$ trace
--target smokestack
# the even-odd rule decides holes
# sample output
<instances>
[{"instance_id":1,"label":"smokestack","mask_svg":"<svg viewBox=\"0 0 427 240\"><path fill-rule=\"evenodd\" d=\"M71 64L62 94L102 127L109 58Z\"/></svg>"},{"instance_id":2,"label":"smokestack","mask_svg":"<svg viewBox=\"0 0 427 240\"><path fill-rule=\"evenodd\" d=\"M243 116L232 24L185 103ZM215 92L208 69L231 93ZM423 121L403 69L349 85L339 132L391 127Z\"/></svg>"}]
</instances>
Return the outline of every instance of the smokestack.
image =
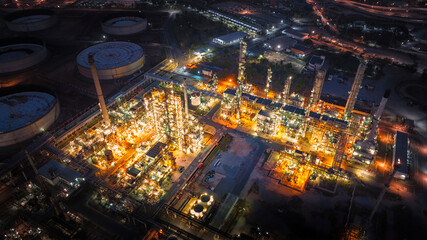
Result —
<instances>
[{"instance_id":1,"label":"smokestack","mask_svg":"<svg viewBox=\"0 0 427 240\"><path fill-rule=\"evenodd\" d=\"M90 53L88 56L88 61L90 65L92 77L93 78L97 94L103 118L105 124L108 126L110 125L110 121L108 113L103 95L101 87L97 73L94 60L92 55Z\"/></svg>"},{"instance_id":2,"label":"smokestack","mask_svg":"<svg viewBox=\"0 0 427 240\"><path fill-rule=\"evenodd\" d=\"M377 110L374 115L374 119L379 120L381 116L387 102L390 95L390 89L389 89L387 90L386 90L380 103L379 108L378 106Z\"/></svg>"},{"instance_id":3,"label":"smokestack","mask_svg":"<svg viewBox=\"0 0 427 240\"><path fill-rule=\"evenodd\" d=\"M186 82L186 78L183 79L184 94L184 98L185 112L185 117L189 116L188 115L188 106L187 91Z\"/></svg>"},{"instance_id":4,"label":"smokestack","mask_svg":"<svg viewBox=\"0 0 427 240\"><path fill-rule=\"evenodd\" d=\"M385 91L385 92L378 108L373 117L372 122L372 126L370 134L368 135L368 139L369 141L373 141L374 140L377 133L379 121L380 118L387 102L391 92L389 89Z\"/></svg>"}]
</instances>

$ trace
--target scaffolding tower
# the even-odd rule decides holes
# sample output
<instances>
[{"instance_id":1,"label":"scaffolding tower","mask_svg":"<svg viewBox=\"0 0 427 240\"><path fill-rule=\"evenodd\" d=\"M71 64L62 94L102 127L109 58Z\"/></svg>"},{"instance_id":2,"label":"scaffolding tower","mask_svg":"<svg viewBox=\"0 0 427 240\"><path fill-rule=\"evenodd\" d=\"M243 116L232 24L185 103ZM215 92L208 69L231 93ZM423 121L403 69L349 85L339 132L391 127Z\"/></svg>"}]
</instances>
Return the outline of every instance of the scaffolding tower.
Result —
<instances>
[{"instance_id":1,"label":"scaffolding tower","mask_svg":"<svg viewBox=\"0 0 427 240\"><path fill-rule=\"evenodd\" d=\"M268 68L267 75L266 84L265 93L265 97L267 100L268 96L270 85L272 81L272 73L271 68Z\"/></svg>"},{"instance_id":2,"label":"scaffolding tower","mask_svg":"<svg viewBox=\"0 0 427 240\"><path fill-rule=\"evenodd\" d=\"M218 82L218 78L216 74L213 74L212 80L211 91L214 91L214 93L217 89Z\"/></svg>"},{"instance_id":3,"label":"scaffolding tower","mask_svg":"<svg viewBox=\"0 0 427 240\"><path fill-rule=\"evenodd\" d=\"M309 110L316 112L317 106L319 102L323 86L326 73L326 70L322 69L321 69L316 72L315 80L313 88L312 93L310 100L310 105L308 109Z\"/></svg>"},{"instance_id":4,"label":"scaffolding tower","mask_svg":"<svg viewBox=\"0 0 427 240\"><path fill-rule=\"evenodd\" d=\"M240 51L239 55L238 72L237 84L236 99L236 118L239 124L240 120L241 110L241 106L243 86L245 83L246 79L245 75L245 71L246 67L245 66L246 62L245 58L247 47L247 43L241 39L240 44Z\"/></svg>"},{"instance_id":5,"label":"scaffolding tower","mask_svg":"<svg viewBox=\"0 0 427 240\"><path fill-rule=\"evenodd\" d=\"M342 161L344 157L346 145L347 143L347 135L345 131L342 131L339 138L336 146L336 150L332 167L333 167L334 170L339 170L341 166Z\"/></svg>"},{"instance_id":6,"label":"scaffolding tower","mask_svg":"<svg viewBox=\"0 0 427 240\"><path fill-rule=\"evenodd\" d=\"M361 87L362 82L363 80L364 74L367 64L367 60L363 59L361 59L360 63L355 76L353 85L349 95L349 97L346 104L344 112L344 119L347 120L351 118L352 114L357 98L358 93Z\"/></svg>"},{"instance_id":7,"label":"scaffolding tower","mask_svg":"<svg viewBox=\"0 0 427 240\"><path fill-rule=\"evenodd\" d=\"M287 80L285 81L284 88L282 94L282 104L285 105L286 105L288 97L289 97L290 88L292 81L292 76L289 76Z\"/></svg>"}]
</instances>

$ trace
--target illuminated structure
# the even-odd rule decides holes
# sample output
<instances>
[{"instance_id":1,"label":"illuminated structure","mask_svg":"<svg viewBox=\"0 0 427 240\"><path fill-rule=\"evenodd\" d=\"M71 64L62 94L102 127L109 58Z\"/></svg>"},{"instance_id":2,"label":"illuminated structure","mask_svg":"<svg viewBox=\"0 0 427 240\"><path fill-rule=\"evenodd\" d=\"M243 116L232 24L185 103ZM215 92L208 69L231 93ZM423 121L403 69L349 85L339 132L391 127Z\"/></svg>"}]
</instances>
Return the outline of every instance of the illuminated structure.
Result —
<instances>
[{"instance_id":1,"label":"illuminated structure","mask_svg":"<svg viewBox=\"0 0 427 240\"><path fill-rule=\"evenodd\" d=\"M208 210L214 201L214 200L213 196L206 194L208 193L203 193L194 203L192 207L191 206L190 215L194 218L203 218L206 214Z\"/></svg>"},{"instance_id":2,"label":"illuminated structure","mask_svg":"<svg viewBox=\"0 0 427 240\"><path fill-rule=\"evenodd\" d=\"M289 96L290 88L292 81L292 76L289 76L287 80L285 81L284 88L282 94L282 104L286 105L287 103L288 98Z\"/></svg>"},{"instance_id":3,"label":"illuminated structure","mask_svg":"<svg viewBox=\"0 0 427 240\"><path fill-rule=\"evenodd\" d=\"M310 99L310 110L316 112L318 103L319 103L320 98L323 87L323 85L326 73L326 70L322 69L321 69L316 72L315 80L312 92Z\"/></svg>"},{"instance_id":4,"label":"illuminated structure","mask_svg":"<svg viewBox=\"0 0 427 240\"><path fill-rule=\"evenodd\" d=\"M188 100L187 93L186 78L183 79L183 84L184 100L185 112L185 116L189 115L188 114Z\"/></svg>"},{"instance_id":5,"label":"illuminated structure","mask_svg":"<svg viewBox=\"0 0 427 240\"><path fill-rule=\"evenodd\" d=\"M377 151L376 137L377 135L379 121L386 104L390 95L390 90L386 90L382 99L376 111L373 116L371 127L369 134L366 140L357 140L353 146L354 151L353 152L351 160L362 163L371 164Z\"/></svg>"},{"instance_id":6,"label":"illuminated structure","mask_svg":"<svg viewBox=\"0 0 427 240\"><path fill-rule=\"evenodd\" d=\"M362 59L357 70L354 80L354 82L347 101L344 112L344 119L350 119L356 102L358 93L361 87L361 85L363 80L364 74L366 68L367 62L366 60Z\"/></svg>"},{"instance_id":7,"label":"illuminated structure","mask_svg":"<svg viewBox=\"0 0 427 240\"><path fill-rule=\"evenodd\" d=\"M237 84L236 99L236 118L238 122L240 122L241 106L243 87L246 79L245 74L246 67L245 66L246 62L245 58L247 46L246 42L242 40L240 43L240 51L239 55L238 72Z\"/></svg>"},{"instance_id":8,"label":"illuminated structure","mask_svg":"<svg viewBox=\"0 0 427 240\"><path fill-rule=\"evenodd\" d=\"M98 98L99 102L99 104L102 114L104 122L107 126L110 125L110 121L108 113L103 95L102 91L97 72L95 65L95 63L92 55L89 55L88 57L88 61L90 65L92 77L94 82Z\"/></svg>"},{"instance_id":9,"label":"illuminated structure","mask_svg":"<svg viewBox=\"0 0 427 240\"><path fill-rule=\"evenodd\" d=\"M168 88L163 88L159 89L155 89L146 95L144 100L149 120L152 123L157 134L166 138L175 144L178 150L186 152L192 151L195 152L201 149L202 135L202 128L199 126L195 117L189 114L185 118L182 103L182 99L180 93Z\"/></svg>"},{"instance_id":10,"label":"illuminated structure","mask_svg":"<svg viewBox=\"0 0 427 240\"><path fill-rule=\"evenodd\" d=\"M265 98L268 98L268 94L271 82L272 82L272 72L270 67L267 72L266 88L265 89Z\"/></svg>"},{"instance_id":11,"label":"illuminated structure","mask_svg":"<svg viewBox=\"0 0 427 240\"><path fill-rule=\"evenodd\" d=\"M213 74L212 80L211 91L215 91L214 92L217 90L218 82L218 78L216 74Z\"/></svg>"},{"instance_id":12,"label":"illuminated structure","mask_svg":"<svg viewBox=\"0 0 427 240\"><path fill-rule=\"evenodd\" d=\"M271 111L265 110L260 110L257 116L257 123L256 128L257 132L258 132L269 135L274 135L277 133L278 127L280 123L280 119L276 116L276 114Z\"/></svg>"}]
</instances>

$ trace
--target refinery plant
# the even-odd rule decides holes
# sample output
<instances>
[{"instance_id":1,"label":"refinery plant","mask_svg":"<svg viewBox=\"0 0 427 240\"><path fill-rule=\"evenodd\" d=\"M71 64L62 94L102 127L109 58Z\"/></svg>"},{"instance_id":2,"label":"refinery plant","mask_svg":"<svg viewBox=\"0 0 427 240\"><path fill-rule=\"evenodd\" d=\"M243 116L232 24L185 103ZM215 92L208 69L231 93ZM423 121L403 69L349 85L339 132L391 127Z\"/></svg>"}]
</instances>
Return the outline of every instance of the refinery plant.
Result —
<instances>
[{"instance_id":1,"label":"refinery plant","mask_svg":"<svg viewBox=\"0 0 427 240\"><path fill-rule=\"evenodd\" d=\"M427 209L425 191L427 184L427 146L425 84L427 61L422 2L412 3L366 2L317 0L297 1L138 1L128 0L94 1L85 0L39 1L14 0L0 2L0 233L3 239L80 239L204 240L331 239L420 239L427 234Z\"/></svg>"}]
</instances>

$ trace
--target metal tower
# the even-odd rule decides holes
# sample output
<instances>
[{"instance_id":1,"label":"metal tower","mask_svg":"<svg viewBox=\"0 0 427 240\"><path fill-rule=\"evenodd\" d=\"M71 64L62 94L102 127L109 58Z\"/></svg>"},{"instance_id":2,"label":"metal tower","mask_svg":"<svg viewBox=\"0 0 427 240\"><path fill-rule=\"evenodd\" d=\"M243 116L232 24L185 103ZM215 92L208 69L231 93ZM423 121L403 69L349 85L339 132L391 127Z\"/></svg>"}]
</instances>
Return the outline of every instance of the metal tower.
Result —
<instances>
[{"instance_id":1,"label":"metal tower","mask_svg":"<svg viewBox=\"0 0 427 240\"><path fill-rule=\"evenodd\" d=\"M240 51L239 55L238 72L237 84L236 99L236 117L238 122L240 122L241 100L242 93L244 84L246 79L245 76L245 65L246 61L245 58L247 46L247 43L241 39L240 44Z\"/></svg>"},{"instance_id":2,"label":"metal tower","mask_svg":"<svg viewBox=\"0 0 427 240\"><path fill-rule=\"evenodd\" d=\"M183 79L183 83L184 99L185 113L185 117L189 116L188 115L188 102L187 93L186 78Z\"/></svg>"},{"instance_id":3,"label":"metal tower","mask_svg":"<svg viewBox=\"0 0 427 240\"><path fill-rule=\"evenodd\" d=\"M103 119L106 125L108 126L110 125L110 121L108 113L103 95L100 83L95 64L94 59L92 55L88 55L88 61L90 65L92 77L94 82L98 98L99 102L99 105L102 113Z\"/></svg>"},{"instance_id":4,"label":"metal tower","mask_svg":"<svg viewBox=\"0 0 427 240\"><path fill-rule=\"evenodd\" d=\"M367 63L367 60L362 59L357 70L352 87L351 91L350 92L348 100L345 107L344 114L344 119L350 119L356 102L358 93L360 89L363 79Z\"/></svg>"},{"instance_id":5,"label":"metal tower","mask_svg":"<svg viewBox=\"0 0 427 240\"><path fill-rule=\"evenodd\" d=\"M270 67L267 72L267 78L265 92L265 98L268 98L269 88L270 88L270 84L272 81L272 72Z\"/></svg>"},{"instance_id":6,"label":"metal tower","mask_svg":"<svg viewBox=\"0 0 427 240\"><path fill-rule=\"evenodd\" d=\"M308 110L315 111L320 99L321 94L323 86L326 73L326 70L322 69L321 69L317 71L315 78L315 80L311 97L310 101L310 105Z\"/></svg>"},{"instance_id":7,"label":"metal tower","mask_svg":"<svg viewBox=\"0 0 427 240\"><path fill-rule=\"evenodd\" d=\"M282 94L282 104L286 105L287 101L289 94L290 88L292 81L292 76L289 76L287 80L285 82L284 88Z\"/></svg>"},{"instance_id":8,"label":"metal tower","mask_svg":"<svg viewBox=\"0 0 427 240\"><path fill-rule=\"evenodd\" d=\"M217 90L218 80L217 76L218 75L214 74L213 73L212 82L213 80L211 88L212 91L216 91Z\"/></svg>"}]
</instances>

